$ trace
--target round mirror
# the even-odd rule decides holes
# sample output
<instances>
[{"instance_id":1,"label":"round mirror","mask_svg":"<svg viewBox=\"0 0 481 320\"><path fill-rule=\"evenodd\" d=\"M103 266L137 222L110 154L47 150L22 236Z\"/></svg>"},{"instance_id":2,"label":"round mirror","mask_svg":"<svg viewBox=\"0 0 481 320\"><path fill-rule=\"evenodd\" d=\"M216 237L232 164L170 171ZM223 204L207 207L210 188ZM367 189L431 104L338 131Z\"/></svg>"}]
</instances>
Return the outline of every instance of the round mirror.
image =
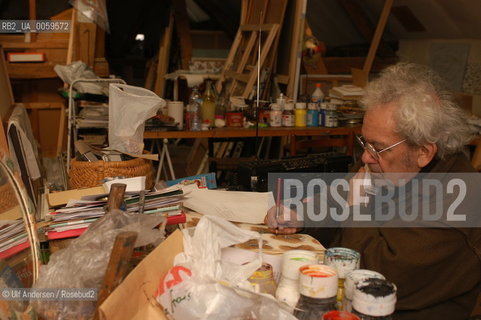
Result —
<instances>
[{"instance_id":1,"label":"round mirror","mask_svg":"<svg viewBox=\"0 0 481 320\"><path fill-rule=\"evenodd\" d=\"M5 162L1 159L0 164L0 287L2 298L0 298L0 318L29 318L24 316L18 317L25 312L33 316L33 312L28 310L28 300L26 299L12 297L12 288L31 288L38 276L39 256L39 244L35 222L35 214L34 207L25 192L23 185L18 183L19 179L12 172Z\"/></svg>"}]
</instances>

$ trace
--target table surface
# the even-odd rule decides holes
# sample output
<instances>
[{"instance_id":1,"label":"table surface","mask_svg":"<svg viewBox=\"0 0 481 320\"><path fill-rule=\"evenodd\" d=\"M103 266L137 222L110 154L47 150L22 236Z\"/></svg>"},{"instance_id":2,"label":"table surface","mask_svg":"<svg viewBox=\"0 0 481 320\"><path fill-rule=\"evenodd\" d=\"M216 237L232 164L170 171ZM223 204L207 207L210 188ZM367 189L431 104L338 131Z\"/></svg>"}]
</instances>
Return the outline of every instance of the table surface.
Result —
<instances>
[{"instance_id":1,"label":"table surface","mask_svg":"<svg viewBox=\"0 0 481 320\"><path fill-rule=\"evenodd\" d=\"M256 128L244 128L226 127L224 128L218 128L205 131L156 131L150 130L144 132L144 139L150 139L175 138L231 138L252 137L256 136ZM344 135L352 132L359 133L361 128L359 125L355 127L339 127L335 128L317 127L278 127L258 128L258 136L262 137L279 136L305 136L328 135Z\"/></svg>"}]
</instances>

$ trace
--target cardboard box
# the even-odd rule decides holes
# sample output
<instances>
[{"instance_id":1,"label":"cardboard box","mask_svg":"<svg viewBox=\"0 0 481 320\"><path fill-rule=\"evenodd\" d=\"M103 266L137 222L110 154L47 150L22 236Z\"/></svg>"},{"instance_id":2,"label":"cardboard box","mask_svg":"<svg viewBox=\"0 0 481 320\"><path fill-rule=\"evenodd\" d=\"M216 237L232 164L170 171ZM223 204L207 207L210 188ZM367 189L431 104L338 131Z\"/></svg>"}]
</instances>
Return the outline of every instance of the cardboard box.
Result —
<instances>
[{"instance_id":1,"label":"cardboard box","mask_svg":"<svg viewBox=\"0 0 481 320\"><path fill-rule=\"evenodd\" d=\"M158 304L153 296L164 274L173 266L173 262L176 255L183 251L183 239L181 231L177 230L164 241L141 262L109 296L100 307L99 311L100 319L113 320L134 320L157 319L167 320L167 317L163 314L162 307Z\"/></svg>"}]
</instances>

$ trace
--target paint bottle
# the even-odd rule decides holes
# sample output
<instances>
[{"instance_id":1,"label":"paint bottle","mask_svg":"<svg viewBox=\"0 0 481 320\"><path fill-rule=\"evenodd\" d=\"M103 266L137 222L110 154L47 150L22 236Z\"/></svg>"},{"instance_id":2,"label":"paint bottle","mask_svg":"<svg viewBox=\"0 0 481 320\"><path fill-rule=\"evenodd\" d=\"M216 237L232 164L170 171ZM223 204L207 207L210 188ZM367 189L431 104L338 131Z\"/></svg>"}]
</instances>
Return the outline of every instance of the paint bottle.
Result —
<instances>
[{"instance_id":1,"label":"paint bottle","mask_svg":"<svg viewBox=\"0 0 481 320\"><path fill-rule=\"evenodd\" d=\"M282 259L282 267L281 278L275 295L278 300L283 302L290 306L293 309L296 305L300 297L299 288L299 279L300 275L299 268L307 264L318 263L316 252L304 250L289 250L284 253Z\"/></svg>"},{"instance_id":2,"label":"paint bottle","mask_svg":"<svg viewBox=\"0 0 481 320\"><path fill-rule=\"evenodd\" d=\"M308 127L317 127L319 124L319 117L318 104L316 103L310 102L312 103L308 103L308 105L307 118L306 123Z\"/></svg>"},{"instance_id":3,"label":"paint bottle","mask_svg":"<svg viewBox=\"0 0 481 320\"><path fill-rule=\"evenodd\" d=\"M344 284L344 293L343 306L342 310L352 312L352 300L356 284L361 281L367 279L371 278L386 279L383 275L377 272L370 270L362 269L358 269L347 273Z\"/></svg>"},{"instance_id":4,"label":"paint bottle","mask_svg":"<svg viewBox=\"0 0 481 320\"><path fill-rule=\"evenodd\" d=\"M331 128L338 127L338 115L336 105L332 104L327 104L328 107L325 113L325 127L329 127Z\"/></svg>"},{"instance_id":5,"label":"paint bottle","mask_svg":"<svg viewBox=\"0 0 481 320\"><path fill-rule=\"evenodd\" d=\"M295 317L300 320L319 320L327 311L336 310L336 297L338 277L335 269L328 266L315 264L317 265L307 265L303 266L299 269L300 273L299 286L300 298L297 304L294 314Z\"/></svg>"},{"instance_id":6,"label":"paint bottle","mask_svg":"<svg viewBox=\"0 0 481 320\"><path fill-rule=\"evenodd\" d=\"M270 117L270 121L269 123L271 127L280 127L282 124L282 112L280 106L276 103L272 103L271 106Z\"/></svg>"},{"instance_id":7,"label":"paint bottle","mask_svg":"<svg viewBox=\"0 0 481 320\"><path fill-rule=\"evenodd\" d=\"M322 320L359 320L361 319L357 316L349 312L343 311L329 311L323 315Z\"/></svg>"},{"instance_id":8,"label":"paint bottle","mask_svg":"<svg viewBox=\"0 0 481 320\"><path fill-rule=\"evenodd\" d=\"M295 126L298 127L306 127L306 118L307 114L306 107L306 103L301 102L297 102L296 104L295 117Z\"/></svg>"},{"instance_id":9,"label":"paint bottle","mask_svg":"<svg viewBox=\"0 0 481 320\"><path fill-rule=\"evenodd\" d=\"M325 127L325 117L328 106L328 104L327 102L323 102L320 104L319 115L319 126Z\"/></svg>"},{"instance_id":10,"label":"paint bottle","mask_svg":"<svg viewBox=\"0 0 481 320\"><path fill-rule=\"evenodd\" d=\"M352 313L356 314L361 320L391 320L395 310L396 298L396 287L393 283L383 279L369 278L370 279L361 280L356 286L354 293L352 304L353 309Z\"/></svg>"},{"instance_id":11,"label":"paint bottle","mask_svg":"<svg viewBox=\"0 0 481 320\"><path fill-rule=\"evenodd\" d=\"M216 101L215 92L212 84L212 80L208 79L206 82L206 88L202 97L203 101L201 107L203 125L207 124L209 128L214 126L215 116L216 104L215 99Z\"/></svg>"},{"instance_id":12,"label":"paint bottle","mask_svg":"<svg viewBox=\"0 0 481 320\"><path fill-rule=\"evenodd\" d=\"M357 251L347 248L337 247L326 249L324 257L324 264L333 267L337 271L339 282L338 281L337 302L338 310L342 310L344 295L344 285L345 279L348 273L354 270L359 268L360 260L360 255Z\"/></svg>"},{"instance_id":13,"label":"paint bottle","mask_svg":"<svg viewBox=\"0 0 481 320\"><path fill-rule=\"evenodd\" d=\"M282 117L282 126L287 127L293 127L295 126L295 122L294 103L292 102L287 102L285 105L284 112L283 110Z\"/></svg>"},{"instance_id":14,"label":"paint bottle","mask_svg":"<svg viewBox=\"0 0 481 320\"><path fill-rule=\"evenodd\" d=\"M319 105L324 99L324 94L321 88L322 84L320 83L316 83L316 87L311 96L311 102L317 103Z\"/></svg>"},{"instance_id":15,"label":"paint bottle","mask_svg":"<svg viewBox=\"0 0 481 320\"><path fill-rule=\"evenodd\" d=\"M273 295L276 291L276 285L273 274L273 269L271 265L267 263L263 263L262 266L257 269L247 280L253 285L256 292L261 293L265 293Z\"/></svg>"}]
</instances>

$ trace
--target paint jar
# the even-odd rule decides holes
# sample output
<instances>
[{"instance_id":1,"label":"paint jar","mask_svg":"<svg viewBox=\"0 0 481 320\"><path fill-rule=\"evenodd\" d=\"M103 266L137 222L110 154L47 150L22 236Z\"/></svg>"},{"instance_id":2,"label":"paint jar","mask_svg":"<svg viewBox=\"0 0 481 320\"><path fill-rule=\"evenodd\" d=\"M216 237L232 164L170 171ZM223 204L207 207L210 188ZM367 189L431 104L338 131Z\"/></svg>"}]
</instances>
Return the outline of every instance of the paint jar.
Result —
<instances>
[{"instance_id":1,"label":"paint jar","mask_svg":"<svg viewBox=\"0 0 481 320\"><path fill-rule=\"evenodd\" d=\"M383 279L369 278L358 282L355 289L352 304L353 309L352 313L356 314L361 320L374 319L378 319L389 320L393 318L391 317L395 310L396 298L396 287L393 283Z\"/></svg>"},{"instance_id":2,"label":"paint jar","mask_svg":"<svg viewBox=\"0 0 481 320\"><path fill-rule=\"evenodd\" d=\"M319 117L318 104L316 103L311 103L313 102L309 103L308 104L307 118L306 125L309 127L315 127L319 126Z\"/></svg>"},{"instance_id":3,"label":"paint jar","mask_svg":"<svg viewBox=\"0 0 481 320\"><path fill-rule=\"evenodd\" d=\"M282 126L287 127L293 127L295 126L295 122L294 103L292 102L287 102L285 105L284 112L283 110L282 117Z\"/></svg>"},{"instance_id":4,"label":"paint jar","mask_svg":"<svg viewBox=\"0 0 481 320\"><path fill-rule=\"evenodd\" d=\"M227 112L226 115L226 123L228 127L242 127L243 125L243 116L242 112Z\"/></svg>"},{"instance_id":5,"label":"paint jar","mask_svg":"<svg viewBox=\"0 0 481 320\"><path fill-rule=\"evenodd\" d=\"M358 269L347 273L344 284L344 293L343 306L342 310L352 312L352 300L356 284L360 281L371 278L386 279L383 275L377 272L370 270L362 269Z\"/></svg>"},{"instance_id":6,"label":"paint jar","mask_svg":"<svg viewBox=\"0 0 481 320\"><path fill-rule=\"evenodd\" d=\"M344 296L344 282L347 274L352 271L359 268L360 260L360 255L357 251L347 248L337 247L326 249L324 257L324 264L333 267L337 272L339 279L337 297L338 309L342 311L342 303Z\"/></svg>"},{"instance_id":7,"label":"paint jar","mask_svg":"<svg viewBox=\"0 0 481 320\"><path fill-rule=\"evenodd\" d=\"M256 270L247 280L254 286L256 292L261 293L265 293L269 294L274 295L276 291L276 285L273 274L273 270L271 265L267 263L263 263L261 267Z\"/></svg>"},{"instance_id":8,"label":"paint jar","mask_svg":"<svg viewBox=\"0 0 481 320\"><path fill-rule=\"evenodd\" d=\"M296 306L296 309L294 315L297 319L304 320L319 320L327 311L336 310L336 297L338 277L335 269L331 267L317 264L318 265L305 265L300 268L299 288L300 294L300 298Z\"/></svg>"},{"instance_id":9,"label":"paint jar","mask_svg":"<svg viewBox=\"0 0 481 320\"><path fill-rule=\"evenodd\" d=\"M280 127L282 124L282 113L281 109L279 105L275 103L272 103L271 106L270 117L270 121L269 123L271 127Z\"/></svg>"},{"instance_id":10,"label":"paint jar","mask_svg":"<svg viewBox=\"0 0 481 320\"><path fill-rule=\"evenodd\" d=\"M359 320L361 319L357 316L349 312L343 311L338 311L334 310L336 311L329 311L323 315L322 320Z\"/></svg>"},{"instance_id":11,"label":"paint jar","mask_svg":"<svg viewBox=\"0 0 481 320\"><path fill-rule=\"evenodd\" d=\"M299 278L300 274L299 269L302 265L317 263L317 256L315 252L304 250L291 250L283 253L282 264L282 269L281 278L275 295L278 300L284 302L292 308L296 306L300 296L299 289Z\"/></svg>"},{"instance_id":12,"label":"paint jar","mask_svg":"<svg viewBox=\"0 0 481 320\"><path fill-rule=\"evenodd\" d=\"M326 102L322 102L321 104L320 102L319 117L319 126L325 127L325 117L328 106L328 103Z\"/></svg>"},{"instance_id":13,"label":"paint jar","mask_svg":"<svg viewBox=\"0 0 481 320\"><path fill-rule=\"evenodd\" d=\"M324 126L326 127L335 128L333 127L338 127L338 114L336 110L336 105L332 104L328 104L328 108L325 113L325 121Z\"/></svg>"},{"instance_id":14,"label":"paint jar","mask_svg":"<svg viewBox=\"0 0 481 320\"><path fill-rule=\"evenodd\" d=\"M295 126L298 127L306 127L306 118L307 114L306 107L306 103L298 102L296 103L295 118Z\"/></svg>"}]
</instances>

